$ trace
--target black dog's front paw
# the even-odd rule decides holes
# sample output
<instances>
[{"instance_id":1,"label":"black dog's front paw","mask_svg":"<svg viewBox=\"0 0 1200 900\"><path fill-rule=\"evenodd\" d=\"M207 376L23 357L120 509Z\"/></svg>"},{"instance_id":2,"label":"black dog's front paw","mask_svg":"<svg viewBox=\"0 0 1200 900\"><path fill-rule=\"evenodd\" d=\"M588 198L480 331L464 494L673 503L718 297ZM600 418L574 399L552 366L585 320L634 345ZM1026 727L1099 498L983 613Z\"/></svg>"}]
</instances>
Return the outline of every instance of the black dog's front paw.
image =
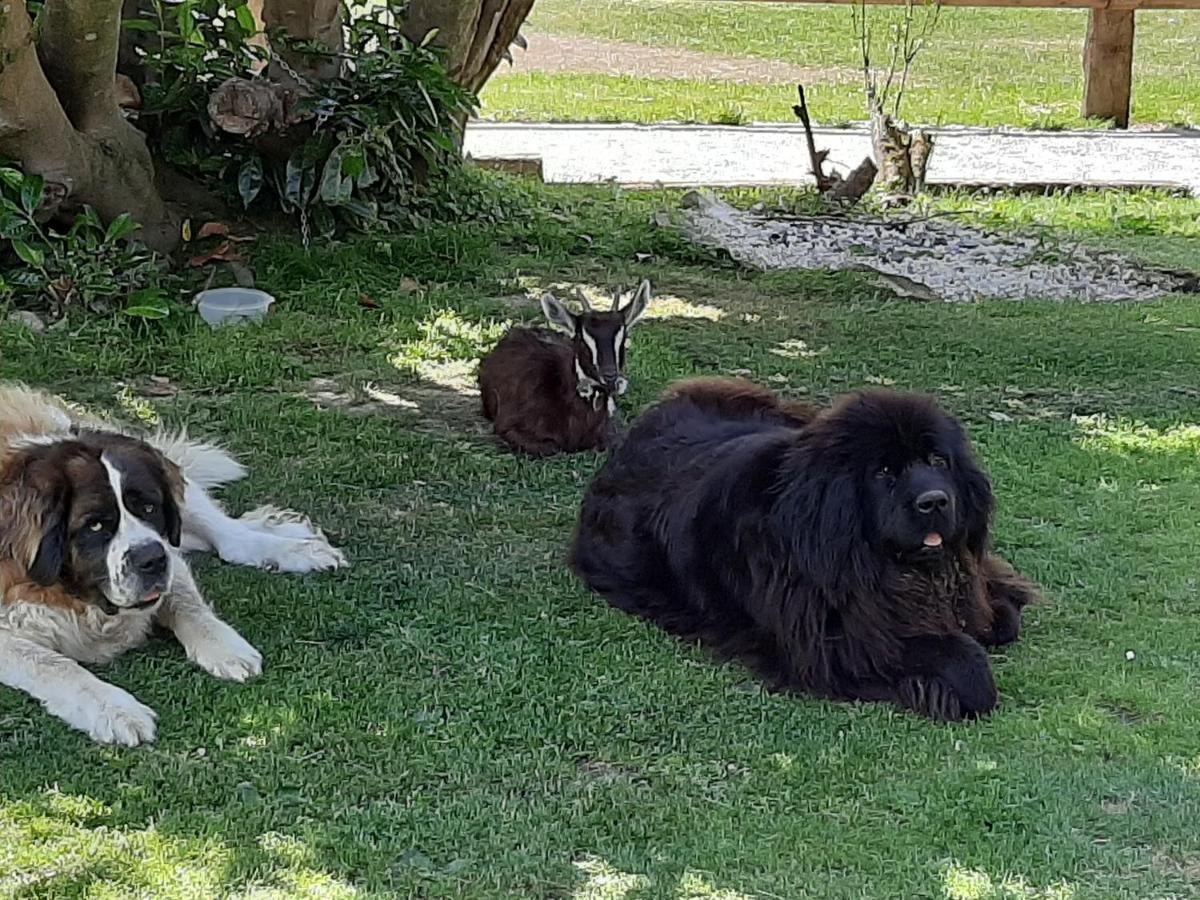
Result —
<instances>
[{"instance_id":1,"label":"black dog's front paw","mask_svg":"<svg viewBox=\"0 0 1200 900\"><path fill-rule=\"evenodd\" d=\"M912 669L919 670L902 678L897 686L901 703L921 714L938 721L953 721L976 718L990 712L997 705L998 695L986 652L978 642L964 635L952 635L944 637L920 639L911 643L907 651Z\"/></svg>"},{"instance_id":2,"label":"black dog's front paw","mask_svg":"<svg viewBox=\"0 0 1200 900\"><path fill-rule=\"evenodd\" d=\"M1015 642L1020 634L1022 618L1021 608L1006 600L1001 601L993 601L993 618L991 634L988 643L992 646L1003 646Z\"/></svg>"}]
</instances>

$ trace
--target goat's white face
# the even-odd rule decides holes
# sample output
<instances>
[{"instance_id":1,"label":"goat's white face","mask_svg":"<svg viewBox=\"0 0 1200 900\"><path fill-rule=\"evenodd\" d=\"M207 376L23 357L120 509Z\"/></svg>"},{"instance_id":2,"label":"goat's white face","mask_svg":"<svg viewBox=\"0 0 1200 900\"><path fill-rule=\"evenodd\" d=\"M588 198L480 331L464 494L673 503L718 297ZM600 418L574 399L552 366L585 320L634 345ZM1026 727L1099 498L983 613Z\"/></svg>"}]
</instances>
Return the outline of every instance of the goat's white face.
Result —
<instances>
[{"instance_id":1,"label":"goat's white face","mask_svg":"<svg viewBox=\"0 0 1200 900\"><path fill-rule=\"evenodd\" d=\"M623 373L628 332L644 314L651 298L649 281L643 280L627 304L622 307L619 293L614 299L612 310L605 312L594 311L580 294L584 308L581 314L573 314L556 298L547 292L541 299L543 311L550 324L573 339L576 389L582 398L591 400L597 409L613 397L625 394L629 384Z\"/></svg>"}]
</instances>

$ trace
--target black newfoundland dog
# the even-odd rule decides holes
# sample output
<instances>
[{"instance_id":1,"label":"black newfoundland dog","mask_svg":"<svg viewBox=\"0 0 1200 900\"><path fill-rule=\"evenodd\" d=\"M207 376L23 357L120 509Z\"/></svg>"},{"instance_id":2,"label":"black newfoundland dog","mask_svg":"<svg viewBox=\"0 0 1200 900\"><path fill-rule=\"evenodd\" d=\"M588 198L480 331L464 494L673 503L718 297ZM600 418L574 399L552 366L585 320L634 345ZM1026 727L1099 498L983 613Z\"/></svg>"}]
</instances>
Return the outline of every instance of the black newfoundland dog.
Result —
<instances>
[{"instance_id":1,"label":"black newfoundland dog","mask_svg":"<svg viewBox=\"0 0 1200 900\"><path fill-rule=\"evenodd\" d=\"M960 424L925 396L876 391L851 394L824 411L782 402L772 393L746 381L715 378L681 382L639 419L593 481L584 500L570 560L576 573L614 606L747 665L773 688L806 692L829 698L896 702L934 719L955 720L984 715L998 703L986 647L1016 640L1023 607L1038 597L1036 588L988 550L993 495Z\"/></svg>"}]
</instances>

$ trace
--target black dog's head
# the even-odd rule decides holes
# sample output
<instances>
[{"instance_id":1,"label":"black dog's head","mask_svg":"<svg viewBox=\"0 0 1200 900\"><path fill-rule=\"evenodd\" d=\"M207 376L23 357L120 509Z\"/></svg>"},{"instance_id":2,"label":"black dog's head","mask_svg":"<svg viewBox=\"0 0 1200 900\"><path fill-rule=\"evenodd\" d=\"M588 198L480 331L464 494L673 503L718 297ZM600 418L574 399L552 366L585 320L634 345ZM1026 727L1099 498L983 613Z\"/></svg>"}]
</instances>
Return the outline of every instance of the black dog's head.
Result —
<instances>
[{"instance_id":1,"label":"black dog's head","mask_svg":"<svg viewBox=\"0 0 1200 900\"><path fill-rule=\"evenodd\" d=\"M868 556L881 554L915 564L966 548L977 556L986 549L993 498L989 482L976 461L962 426L929 397L885 391L870 391L847 395L815 419L801 436L792 477L797 483L789 503L804 510L804 529L811 537L808 563L819 568L843 568L851 575L862 575L875 568ZM831 581L841 579L830 571Z\"/></svg>"},{"instance_id":2,"label":"black dog's head","mask_svg":"<svg viewBox=\"0 0 1200 900\"><path fill-rule=\"evenodd\" d=\"M25 567L30 579L44 586L61 585L76 597L97 604L110 613L153 605L168 587L172 576L172 547L180 544L183 483L177 468L148 445L133 438L103 433L82 433L77 439L30 445L9 457L0 476L0 551Z\"/></svg>"}]
</instances>

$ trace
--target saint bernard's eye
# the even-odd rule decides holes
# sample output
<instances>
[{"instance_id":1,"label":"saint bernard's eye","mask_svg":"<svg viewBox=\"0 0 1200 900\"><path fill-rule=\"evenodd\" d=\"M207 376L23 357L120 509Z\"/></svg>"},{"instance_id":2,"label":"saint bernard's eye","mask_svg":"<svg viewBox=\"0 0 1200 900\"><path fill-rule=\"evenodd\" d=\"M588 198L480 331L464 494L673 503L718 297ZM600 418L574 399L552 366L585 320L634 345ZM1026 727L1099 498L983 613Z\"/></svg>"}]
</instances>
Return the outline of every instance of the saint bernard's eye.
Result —
<instances>
[{"instance_id":1,"label":"saint bernard's eye","mask_svg":"<svg viewBox=\"0 0 1200 900\"><path fill-rule=\"evenodd\" d=\"M146 515L151 515L155 512L157 508L155 504L152 503L148 503L143 506L143 510Z\"/></svg>"},{"instance_id":2,"label":"saint bernard's eye","mask_svg":"<svg viewBox=\"0 0 1200 900\"><path fill-rule=\"evenodd\" d=\"M88 526L88 530L93 533L101 533L104 529L104 523L98 520L92 523Z\"/></svg>"}]
</instances>

